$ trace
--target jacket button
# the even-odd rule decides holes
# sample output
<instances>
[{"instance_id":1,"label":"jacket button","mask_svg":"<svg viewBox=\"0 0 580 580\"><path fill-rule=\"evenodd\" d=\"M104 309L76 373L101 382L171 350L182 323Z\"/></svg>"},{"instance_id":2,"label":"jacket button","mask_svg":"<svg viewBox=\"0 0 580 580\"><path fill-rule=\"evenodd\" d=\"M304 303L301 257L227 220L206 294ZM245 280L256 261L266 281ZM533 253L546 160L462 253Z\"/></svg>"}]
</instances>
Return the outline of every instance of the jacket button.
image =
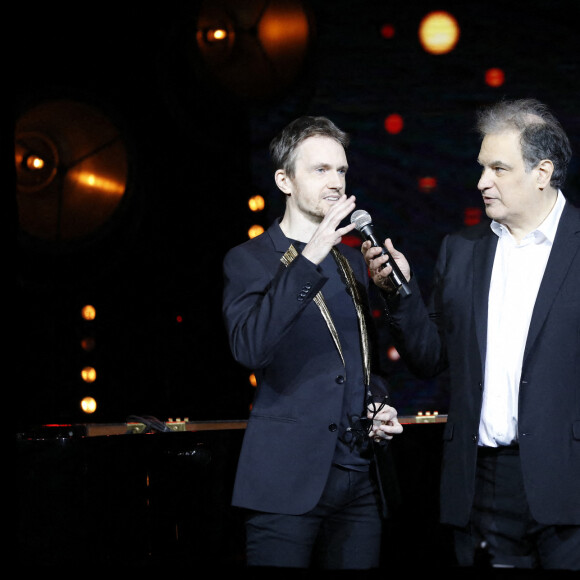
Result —
<instances>
[{"instance_id":1,"label":"jacket button","mask_svg":"<svg viewBox=\"0 0 580 580\"><path fill-rule=\"evenodd\" d=\"M472 436L472 440L475 442L479 441L478 440L478 436L477 434L473 434Z\"/></svg>"},{"instance_id":2,"label":"jacket button","mask_svg":"<svg viewBox=\"0 0 580 580\"><path fill-rule=\"evenodd\" d=\"M345 378L341 375L340 375L336 377L335 381L339 384L343 384L345 382Z\"/></svg>"},{"instance_id":3,"label":"jacket button","mask_svg":"<svg viewBox=\"0 0 580 580\"><path fill-rule=\"evenodd\" d=\"M338 428L336 424L332 423L333 424L330 424L328 428L330 432L335 432L337 429Z\"/></svg>"}]
</instances>

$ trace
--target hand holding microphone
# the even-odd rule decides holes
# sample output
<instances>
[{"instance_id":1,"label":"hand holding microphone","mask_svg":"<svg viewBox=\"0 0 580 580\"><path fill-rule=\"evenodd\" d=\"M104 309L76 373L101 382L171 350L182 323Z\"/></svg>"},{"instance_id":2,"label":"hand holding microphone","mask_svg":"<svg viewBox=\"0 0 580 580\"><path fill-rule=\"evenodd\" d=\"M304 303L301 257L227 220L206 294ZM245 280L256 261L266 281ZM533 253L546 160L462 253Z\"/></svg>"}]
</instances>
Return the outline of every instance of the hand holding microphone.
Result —
<instances>
[{"instance_id":1,"label":"hand holding microphone","mask_svg":"<svg viewBox=\"0 0 580 580\"><path fill-rule=\"evenodd\" d=\"M387 255L389 259L388 263L391 267L391 273L387 276L398 293L403 297L410 295L411 291L408 286L406 280L395 261L382 242L379 241L375 236L371 217L369 213L363 210L356 210L351 217L351 222L360 233L365 241L369 240L372 246L380 248L383 255Z\"/></svg>"}]
</instances>

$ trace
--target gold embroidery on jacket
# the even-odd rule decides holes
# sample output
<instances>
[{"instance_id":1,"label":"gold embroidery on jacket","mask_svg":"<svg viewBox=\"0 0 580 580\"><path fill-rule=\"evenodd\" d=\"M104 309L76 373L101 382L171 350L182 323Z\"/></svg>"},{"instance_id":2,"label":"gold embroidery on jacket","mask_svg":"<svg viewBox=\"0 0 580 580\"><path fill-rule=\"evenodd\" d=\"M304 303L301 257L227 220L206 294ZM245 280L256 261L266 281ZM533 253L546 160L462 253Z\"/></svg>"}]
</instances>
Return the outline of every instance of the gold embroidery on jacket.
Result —
<instances>
[{"instance_id":1,"label":"gold embroidery on jacket","mask_svg":"<svg viewBox=\"0 0 580 580\"><path fill-rule=\"evenodd\" d=\"M367 330L362 301L358 288L356 279L349 262L334 246L331 251L335 260L341 268L352 297L357 314L361 344L361 350L363 361L363 366L366 386L370 384L370 353Z\"/></svg>"},{"instance_id":2,"label":"gold embroidery on jacket","mask_svg":"<svg viewBox=\"0 0 580 580\"><path fill-rule=\"evenodd\" d=\"M324 299L321 291L319 291L313 299L320 310L329 330L340 355L344 367L345 366L345 362L342 349L336 328ZM292 244L281 259L285 266L288 266L299 254Z\"/></svg>"},{"instance_id":3,"label":"gold embroidery on jacket","mask_svg":"<svg viewBox=\"0 0 580 580\"><path fill-rule=\"evenodd\" d=\"M331 250L333 257L341 269L350 292L356 310L359 326L359 331L361 342L361 347L365 380L367 386L370 382L370 353L368 343L368 337L362 302L353 271L348 261L335 247ZM315 296L314 301L320 310L323 317L328 327L340 355L343 365L345 365L343 353L338 334L330 313L320 290ZM282 263L287 267L299 254L292 244L281 259Z\"/></svg>"}]
</instances>

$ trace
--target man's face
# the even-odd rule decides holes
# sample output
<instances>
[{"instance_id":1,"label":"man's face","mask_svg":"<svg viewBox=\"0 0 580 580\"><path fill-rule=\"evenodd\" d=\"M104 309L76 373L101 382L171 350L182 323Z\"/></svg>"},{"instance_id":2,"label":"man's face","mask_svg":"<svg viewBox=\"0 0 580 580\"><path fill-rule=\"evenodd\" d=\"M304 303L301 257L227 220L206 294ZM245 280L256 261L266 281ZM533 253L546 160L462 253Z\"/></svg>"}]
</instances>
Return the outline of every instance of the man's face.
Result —
<instances>
[{"instance_id":1,"label":"man's face","mask_svg":"<svg viewBox=\"0 0 580 580\"><path fill-rule=\"evenodd\" d=\"M294 176L285 178L290 194L288 203L305 216L315 222L320 222L328 210L345 192L346 185L345 178L348 167L345 150L341 144L329 137L313 136L303 141L298 147L296 152Z\"/></svg>"},{"instance_id":2,"label":"man's face","mask_svg":"<svg viewBox=\"0 0 580 580\"><path fill-rule=\"evenodd\" d=\"M482 166L482 173L478 183L478 188L482 194L487 216L505 225L511 230L528 223L533 217L541 197L537 187L537 173L536 169L526 172L521 150L519 134L516 130L486 135L483 140L477 162Z\"/></svg>"}]
</instances>

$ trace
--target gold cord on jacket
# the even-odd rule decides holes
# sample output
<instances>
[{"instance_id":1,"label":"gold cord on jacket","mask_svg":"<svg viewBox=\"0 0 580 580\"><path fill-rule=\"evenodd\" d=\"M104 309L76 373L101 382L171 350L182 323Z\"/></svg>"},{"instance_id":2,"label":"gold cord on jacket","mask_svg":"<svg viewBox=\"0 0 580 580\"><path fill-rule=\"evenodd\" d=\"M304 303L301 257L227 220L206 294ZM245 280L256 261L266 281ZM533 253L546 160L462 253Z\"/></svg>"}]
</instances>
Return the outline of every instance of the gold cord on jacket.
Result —
<instances>
[{"instance_id":1,"label":"gold cord on jacket","mask_svg":"<svg viewBox=\"0 0 580 580\"><path fill-rule=\"evenodd\" d=\"M342 272L354 304L358 319L365 380L367 386L370 382L370 354L368 342L368 337L362 302L353 271L348 261L336 248L332 248L331 252ZM345 362L338 334L331 315L325 302L322 293L319 291L314 298L314 301L320 310L323 317L328 327L344 366ZM298 251L291 245L281 259L282 263L287 267L298 255Z\"/></svg>"}]
</instances>

